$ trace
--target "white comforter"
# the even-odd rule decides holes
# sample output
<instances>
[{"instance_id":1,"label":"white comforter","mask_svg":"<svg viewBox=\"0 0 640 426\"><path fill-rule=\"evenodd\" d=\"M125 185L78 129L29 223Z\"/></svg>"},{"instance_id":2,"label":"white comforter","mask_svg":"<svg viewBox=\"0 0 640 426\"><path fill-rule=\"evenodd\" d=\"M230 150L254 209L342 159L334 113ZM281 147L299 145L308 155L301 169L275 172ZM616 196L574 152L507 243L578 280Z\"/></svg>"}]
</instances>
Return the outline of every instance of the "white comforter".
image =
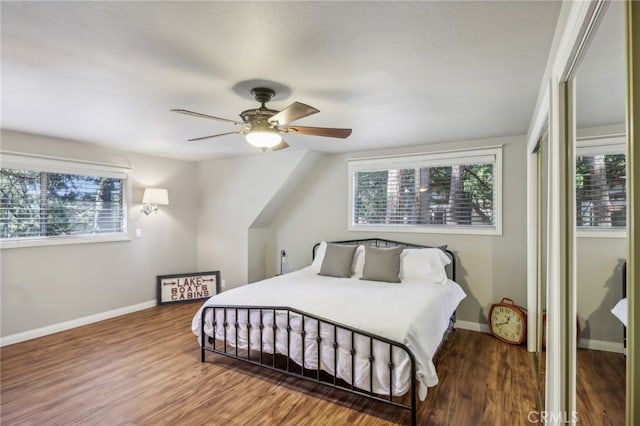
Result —
<instances>
[{"instance_id":1,"label":"white comforter","mask_svg":"<svg viewBox=\"0 0 640 426\"><path fill-rule=\"evenodd\" d=\"M216 295L205 302L204 306L229 305L290 307L399 342L407 346L415 356L420 399L425 400L427 387L436 386L438 379L432 359L448 327L449 319L462 299L466 296L458 284L450 280L440 284L407 281L397 284L362 280L355 278L339 278L320 276L312 266L299 271L236 288ZM337 376L351 383L351 334L340 330L335 337L333 328L321 322L320 328L321 340L320 367L330 373L334 373L334 350L332 344L337 339L338 345ZM374 346L374 365L373 392L389 395L388 345L377 342ZM369 390L369 340L360 335L356 339L356 359L354 383L359 388ZM252 350L260 349L260 311L251 311L251 335L247 334L247 310L238 312L240 327L237 346L246 350L250 339ZM409 389L410 360L403 351L394 350L393 395L401 395ZM305 324L305 367L315 369L318 363L317 322L306 319ZM301 366L303 360L299 349L301 325L301 319L292 317L291 348L290 358ZM287 354L286 314L276 313L276 349L278 353ZM269 328L262 333L263 351L273 353L273 331ZM192 320L192 332L200 338L202 306ZM218 309L216 335L220 340L224 337L222 311ZM205 334L213 336L212 313L205 320ZM273 313L263 312L263 322L266 327L273 326ZM227 342L235 345L235 333L232 326L227 333ZM236 323L233 312L227 312L228 324Z\"/></svg>"}]
</instances>

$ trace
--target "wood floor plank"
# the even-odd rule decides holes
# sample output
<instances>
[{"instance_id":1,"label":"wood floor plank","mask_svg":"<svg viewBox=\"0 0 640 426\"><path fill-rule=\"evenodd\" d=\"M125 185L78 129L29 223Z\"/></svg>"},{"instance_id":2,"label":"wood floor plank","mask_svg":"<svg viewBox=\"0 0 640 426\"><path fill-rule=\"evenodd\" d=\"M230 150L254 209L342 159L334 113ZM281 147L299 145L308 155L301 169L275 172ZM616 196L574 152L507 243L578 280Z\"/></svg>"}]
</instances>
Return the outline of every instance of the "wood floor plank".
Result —
<instances>
[{"instance_id":1,"label":"wood floor plank","mask_svg":"<svg viewBox=\"0 0 640 426\"><path fill-rule=\"evenodd\" d=\"M191 317L197 309L197 305L167 305L1 348L0 421L2 425L349 425L373 426L409 424L410 415L407 411L213 354L207 354L207 362L201 363L197 340L190 332ZM507 345L485 334L456 329L445 343L435 359L440 383L429 390L427 399L419 404L418 420L420 425L526 425L528 412L537 409L532 357L524 347ZM624 392L620 412L620 397L616 385L624 376L624 357L619 368L620 360L588 350L584 380L578 380L584 405L579 405L580 419L585 424L624 424ZM586 378L599 372L612 380L596 384Z\"/></svg>"}]
</instances>

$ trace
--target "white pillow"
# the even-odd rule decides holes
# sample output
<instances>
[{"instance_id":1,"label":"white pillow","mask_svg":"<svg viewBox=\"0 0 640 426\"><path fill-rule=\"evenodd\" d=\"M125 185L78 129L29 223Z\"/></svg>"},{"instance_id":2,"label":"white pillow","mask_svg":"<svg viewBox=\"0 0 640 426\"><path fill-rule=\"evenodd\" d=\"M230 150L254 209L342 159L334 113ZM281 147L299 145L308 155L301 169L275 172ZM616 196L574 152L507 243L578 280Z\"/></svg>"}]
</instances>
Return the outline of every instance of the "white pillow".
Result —
<instances>
[{"instance_id":1,"label":"white pillow","mask_svg":"<svg viewBox=\"0 0 640 426\"><path fill-rule=\"evenodd\" d=\"M323 262L327 246L327 242L326 241L322 241L316 250L315 256L311 265L312 269L316 274L320 271L322 263Z\"/></svg>"},{"instance_id":2,"label":"white pillow","mask_svg":"<svg viewBox=\"0 0 640 426\"><path fill-rule=\"evenodd\" d=\"M365 250L364 245L359 245L354 254L352 265L352 276L356 278L361 278L363 274L364 267L365 261Z\"/></svg>"},{"instance_id":3,"label":"white pillow","mask_svg":"<svg viewBox=\"0 0 640 426\"><path fill-rule=\"evenodd\" d=\"M402 280L425 280L429 282L440 283L446 282L448 278L445 267L451 263L451 259L439 248L425 248L423 249L405 249L400 256L400 267L399 278Z\"/></svg>"},{"instance_id":4,"label":"white pillow","mask_svg":"<svg viewBox=\"0 0 640 426\"><path fill-rule=\"evenodd\" d=\"M628 322L628 307L627 298L623 298L610 310L626 327Z\"/></svg>"}]
</instances>

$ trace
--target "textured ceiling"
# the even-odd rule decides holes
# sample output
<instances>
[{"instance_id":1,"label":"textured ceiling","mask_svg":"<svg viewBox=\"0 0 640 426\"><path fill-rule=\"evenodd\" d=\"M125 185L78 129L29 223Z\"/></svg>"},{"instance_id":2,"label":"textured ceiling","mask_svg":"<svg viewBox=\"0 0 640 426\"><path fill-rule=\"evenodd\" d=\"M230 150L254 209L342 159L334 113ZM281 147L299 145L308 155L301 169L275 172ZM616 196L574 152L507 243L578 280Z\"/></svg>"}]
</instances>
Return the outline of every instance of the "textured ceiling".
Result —
<instances>
[{"instance_id":1,"label":"textured ceiling","mask_svg":"<svg viewBox=\"0 0 640 426\"><path fill-rule=\"evenodd\" d=\"M583 58L579 64L576 74L576 121L579 128L625 123L626 96L624 18L624 2L614 1L609 6L590 42Z\"/></svg>"},{"instance_id":2,"label":"textured ceiling","mask_svg":"<svg viewBox=\"0 0 640 426\"><path fill-rule=\"evenodd\" d=\"M248 94L253 81L271 82L279 91L269 107L280 110L294 100L310 104L322 112L299 120L298 125L353 128L353 135L347 140L295 135L285 137L293 149L340 152L527 133L560 8L558 1L414 2L2 2L2 128L43 134L143 153L193 160L257 153L238 134L194 143L186 139L233 130L231 124L171 113L170 108L182 108L233 119L244 109L259 106Z\"/></svg>"}]
</instances>

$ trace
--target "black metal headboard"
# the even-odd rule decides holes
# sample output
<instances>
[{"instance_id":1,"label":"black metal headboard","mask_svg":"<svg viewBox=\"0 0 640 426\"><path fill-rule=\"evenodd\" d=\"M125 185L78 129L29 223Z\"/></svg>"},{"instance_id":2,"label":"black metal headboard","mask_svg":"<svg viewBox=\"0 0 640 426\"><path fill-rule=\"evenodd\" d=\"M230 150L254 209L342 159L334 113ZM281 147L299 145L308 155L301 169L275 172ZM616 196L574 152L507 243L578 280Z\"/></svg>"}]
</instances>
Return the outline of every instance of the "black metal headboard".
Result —
<instances>
[{"instance_id":1,"label":"black metal headboard","mask_svg":"<svg viewBox=\"0 0 640 426\"><path fill-rule=\"evenodd\" d=\"M456 280L456 258L453 252L447 249L447 246L442 246L436 247L420 245L419 244L402 242L377 238L371 238L367 239L348 240L336 241L328 241L334 244L357 245L367 245L377 247L394 247L400 245L410 248L437 248L443 251L451 260L451 264L446 267L447 276L454 281ZM313 247L312 252L312 259L315 259L316 250L320 245L320 243L316 243Z\"/></svg>"}]
</instances>

